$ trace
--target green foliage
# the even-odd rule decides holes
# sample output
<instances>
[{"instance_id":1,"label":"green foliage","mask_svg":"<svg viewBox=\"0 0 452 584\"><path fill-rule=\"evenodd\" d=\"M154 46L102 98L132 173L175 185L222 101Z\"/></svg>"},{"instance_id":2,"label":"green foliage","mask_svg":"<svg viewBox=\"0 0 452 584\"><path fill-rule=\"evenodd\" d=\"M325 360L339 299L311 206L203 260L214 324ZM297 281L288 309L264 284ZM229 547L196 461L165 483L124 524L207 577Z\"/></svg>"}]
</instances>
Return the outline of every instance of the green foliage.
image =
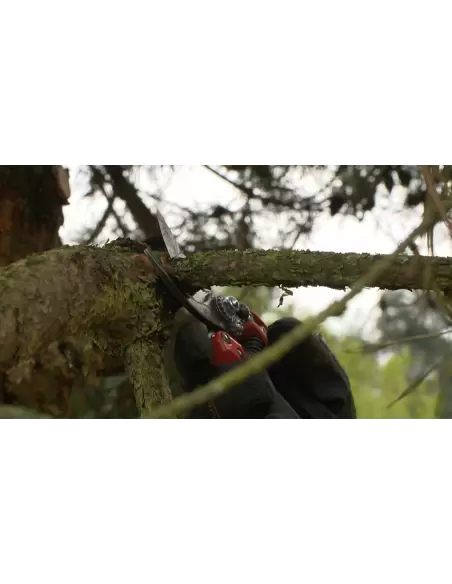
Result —
<instances>
[{"instance_id":1,"label":"green foliage","mask_svg":"<svg viewBox=\"0 0 452 584\"><path fill-rule=\"evenodd\" d=\"M406 345L403 340L411 337L422 336L426 337L410 343L410 361L406 371L405 385L407 386L426 371L435 365L436 374L431 382L440 394L437 403L436 417L443 418L452 418L452 370L450 360L452 349L450 335L439 334L443 331L450 329L450 323L446 315L439 310L433 294L417 293L405 291L386 291L383 295L380 302L381 314L377 322L377 329L380 335L380 342L401 341L400 345L391 347L392 351L398 354L405 351Z\"/></svg>"},{"instance_id":2,"label":"green foliage","mask_svg":"<svg viewBox=\"0 0 452 584\"><path fill-rule=\"evenodd\" d=\"M360 339L338 338L324 332L325 338L349 376L357 409L358 418L398 418L435 418L437 395L433 381L428 379L419 385L415 392L388 408L389 404L394 400L406 389L409 370L412 366L413 357L410 348L406 347L401 351L392 355L383 363L375 353L365 354L360 352L361 343Z\"/></svg>"}]
</instances>

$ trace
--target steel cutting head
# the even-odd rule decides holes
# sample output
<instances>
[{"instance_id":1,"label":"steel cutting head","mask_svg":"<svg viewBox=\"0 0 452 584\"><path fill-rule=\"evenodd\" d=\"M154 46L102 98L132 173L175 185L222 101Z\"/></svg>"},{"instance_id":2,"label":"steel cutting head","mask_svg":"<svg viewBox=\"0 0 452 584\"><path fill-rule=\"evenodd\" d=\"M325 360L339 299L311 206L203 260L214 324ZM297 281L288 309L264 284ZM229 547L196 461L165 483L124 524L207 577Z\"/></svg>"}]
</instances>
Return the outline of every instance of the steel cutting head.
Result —
<instances>
[{"instance_id":1,"label":"steel cutting head","mask_svg":"<svg viewBox=\"0 0 452 584\"><path fill-rule=\"evenodd\" d=\"M157 217L162 236L168 252L168 255L172 258L185 258L185 256L182 252L176 240L164 218L160 211L157 211Z\"/></svg>"}]
</instances>

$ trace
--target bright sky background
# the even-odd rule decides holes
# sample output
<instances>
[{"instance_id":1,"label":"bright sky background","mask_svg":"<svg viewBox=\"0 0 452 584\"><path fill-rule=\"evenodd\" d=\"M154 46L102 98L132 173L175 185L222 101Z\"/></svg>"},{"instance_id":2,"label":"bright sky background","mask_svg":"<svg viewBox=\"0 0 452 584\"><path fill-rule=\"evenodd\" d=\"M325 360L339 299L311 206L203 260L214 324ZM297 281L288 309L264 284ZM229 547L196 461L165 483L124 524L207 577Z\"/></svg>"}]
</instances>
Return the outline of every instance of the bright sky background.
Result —
<instances>
[{"instance_id":1,"label":"bright sky background","mask_svg":"<svg viewBox=\"0 0 452 584\"><path fill-rule=\"evenodd\" d=\"M400 211L403 198L403 192L392 200L390 208L385 209L384 198L380 201L376 212L368 213L363 221L350 217L339 216L334 217L324 216L317 220L311 235L299 241L296 248L323 251L373 253L391 253L394 248L418 223L420 216L419 211ZM189 206L202 206L214 201L227 206L237 200L237 191L227 183L201 167L180 167L166 186L166 199L168 203L175 202ZM75 167L71 167L71 186L72 192L70 203L65 209L65 223L60 233L64 243L74 243L77 237L86 227L95 225L96 221L101 215L106 203L103 197L83 199L84 185L76 176ZM330 318L327 322L328 328L337 333L358 330L365 334L371 334L378 311L376 304L379 294L378 290L372 289L365 291L350 303L345 315L340 318ZM302 314L313 314L324 308L333 300L341 297L344 292L318 287L294 289L293 301ZM451 255L452 247L444 227L440 224L435 233L435 255ZM278 228L284 227L284 215L275 218L273 233L268 233L268 222L265 226L266 230L260 235L269 234L264 247L271 247ZM162 208L170 226L171 222L170 205L166 205ZM104 238L113 237L107 227L103 234ZM426 253L425 241L421 241L420 246L421 252ZM317 189L318 185L308 183L305 187ZM155 203L150 207L155 210Z\"/></svg>"}]
</instances>

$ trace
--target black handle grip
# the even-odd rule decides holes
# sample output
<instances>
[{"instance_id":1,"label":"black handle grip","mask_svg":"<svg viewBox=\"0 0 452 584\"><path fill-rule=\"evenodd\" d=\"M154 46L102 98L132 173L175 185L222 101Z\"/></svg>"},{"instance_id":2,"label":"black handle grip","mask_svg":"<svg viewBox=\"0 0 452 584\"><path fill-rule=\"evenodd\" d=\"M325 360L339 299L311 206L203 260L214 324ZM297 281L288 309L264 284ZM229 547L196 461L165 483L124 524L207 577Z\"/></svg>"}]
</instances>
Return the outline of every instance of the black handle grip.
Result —
<instances>
[{"instance_id":1,"label":"black handle grip","mask_svg":"<svg viewBox=\"0 0 452 584\"><path fill-rule=\"evenodd\" d=\"M263 341L259 338L257 337L254 337L247 339L242 345L244 349L247 354L255 354L260 352L264 349L265 345Z\"/></svg>"}]
</instances>

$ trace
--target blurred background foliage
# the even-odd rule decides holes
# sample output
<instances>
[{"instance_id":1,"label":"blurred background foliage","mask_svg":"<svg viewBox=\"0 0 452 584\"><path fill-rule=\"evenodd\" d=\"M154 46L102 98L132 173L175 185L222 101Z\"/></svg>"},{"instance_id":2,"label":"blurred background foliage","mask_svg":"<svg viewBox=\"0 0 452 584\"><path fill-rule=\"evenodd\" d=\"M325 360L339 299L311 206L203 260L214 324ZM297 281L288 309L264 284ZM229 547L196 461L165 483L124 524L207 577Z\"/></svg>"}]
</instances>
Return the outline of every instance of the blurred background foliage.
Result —
<instances>
[{"instance_id":1,"label":"blurred background foliage","mask_svg":"<svg viewBox=\"0 0 452 584\"><path fill-rule=\"evenodd\" d=\"M417 335L429 334L439 323L433 323L431 328L426 325L427 318L414 308L411 293L397 292L392 294L397 312L396 319L385 309L378 320L378 342L369 344L358 336L335 336L323 327L320 331L348 374L356 402L358 418L423 418L448 417L443 404L438 403L442 395L448 396L451 379L445 370L447 361L439 366L427 380L417 380L439 356L443 356L452 351L452 344L443 336L436 336L407 343L393 342ZM303 321L305 315L297 313L292 305L284 306L284 297L282 307L277 308L277 303L270 301L277 293L268 289L252 289L228 288L223 291L245 299L263 315L268 324L283 316L295 316ZM391 405L396 400L404 393L411 383L415 386L411 394ZM392 305L388 297L388 309L391 313ZM433 309L433 315L440 318Z\"/></svg>"},{"instance_id":2,"label":"blurred background foliage","mask_svg":"<svg viewBox=\"0 0 452 584\"><path fill-rule=\"evenodd\" d=\"M171 203L171 211L177 219L174 227L187 251L213 249L262 247L265 237L261 227L264 222L275 222L275 218L283 213L284 221L278 232L278 247L288 249L294 247L302 236L310 233L317 218L321 215L351 215L360 220L378 205L388 205L403 192L402 206L409 209L422 204L425 198L425 188L417 166L369 166L237 165L205 165L204 169L233 187L237 195L232 205L226 206L214 200L205 205L193 207L183 200ZM92 166L76 167L79 178L83 183L86 197L102 196L105 200L105 209L95 226L80 236L84 241L96 242L106 225L118 236L126 236L135 230L151 241L159 232L152 212L156 205L164 203L167 189L180 167L170 166Z\"/></svg>"}]
</instances>

